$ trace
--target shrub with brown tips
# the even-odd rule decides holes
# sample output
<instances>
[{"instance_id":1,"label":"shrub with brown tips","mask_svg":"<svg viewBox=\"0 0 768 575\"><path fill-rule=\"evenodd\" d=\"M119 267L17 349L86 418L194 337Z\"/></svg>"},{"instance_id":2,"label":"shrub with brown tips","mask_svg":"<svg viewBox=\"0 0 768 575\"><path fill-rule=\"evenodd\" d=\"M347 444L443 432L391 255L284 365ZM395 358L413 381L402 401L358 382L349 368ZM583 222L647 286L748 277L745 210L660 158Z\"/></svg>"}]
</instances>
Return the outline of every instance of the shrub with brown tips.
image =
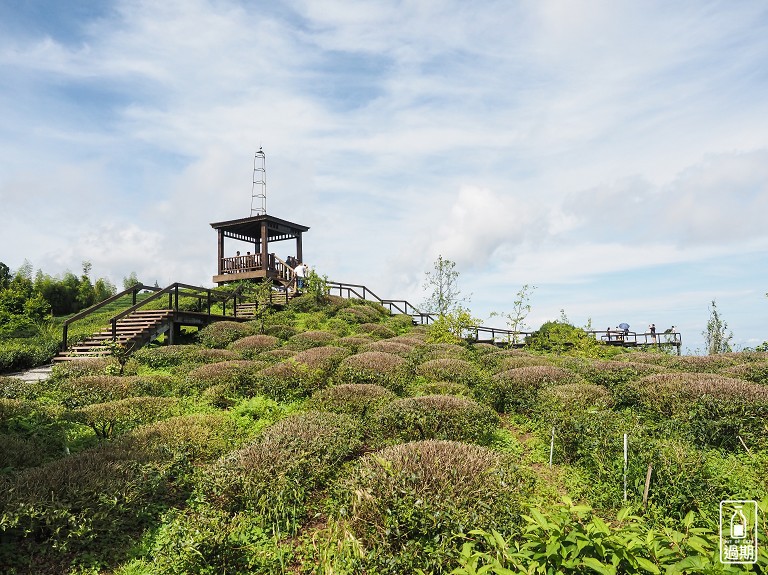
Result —
<instances>
[{"instance_id":1,"label":"shrub with brown tips","mask_svg":"<svg viewBox=\"0 0 768 575\"><path fill-rule=\"evenodd\" d=\"M101 403L136 396L159 396L168 395L174 388L174 378L159 375L141 376L90 375L59 382L56 386L56 390L63 396L62 403L65 407L71 409L95 403Z\"/></svg>"},{"instance_id":2,"label":"shrub with brown tips","mask_svg":"<svg viewBox=\"0 0 768 575\"><path fill-rule=\"evenodd\" d=\"M281 345L281 340L274 336L261 334L257 334L244 337L233 342L229 345L229 349L239 352L244 355L252 356L262 352L274 349Z\"/></svg>"},{"instance_id":3,"label":"shrub with brown tips","mask_svg":"<svg viewBox=\"0 0 768 575\"><path fill-rule=\"evenodd\" d=\"M69 411L65 415L67 420L89 426L100 439L109 439L139 425L173 416L178 415L181 409L178 399L170 397L133 397L124 399L88 405Z\"/></svg>"},{"instance_id":4,"label":"shrub with brown tips","mask_svg":"<svg viewBox=\"0 0 768 575\"><path fill-rule=\"evenodd\" d=\"M514 412L523 413L530 412L536 405L540 388L545 386L577 383L580 378L568 370L551 366L532 366L518 368L498 373L480 383L475 390L476 397L494 408L497 412L506 413Z\"/></svg>"},{"instance_id":5,"label":"shrub with brown tips","mask_svg":"<svg viewBox=\"0 0 768 575\"><path fill-rule=\"evenodd\" d=\"M239 390L248 390L253 384L256 374L269 364L265 362L254 360L233 360L203 365L192 370L187 376L185 388L187 392L197 392L202 391L211 386L225 384Z\"/></svg>"},{"instance_id":6,"label":"shrub with brown tips","mask_svg":"<svg viewBox=\"0 0 768 575\"><path fill-rule=\"evenodd\" d=\"M374 341L362 346L360 349L361 352L376 351L388 353L400 356L401 357L408 357L413 350L413 346L391 340Z\"/></svg>"},{"instance_id":7,"label":"shrub with brown tips","mask_svg":"<svg viewBox=\"0 0 768 575\"><path fill-rule=\"evenodd\" d=\"M331 345L338 338L335 334L324 331L305 331L290 337L286 345L287 348L292 350L301 351L315 347Z\"/></svg>"},{"instance_id":8,"label":"shrub with brown tips","mask_svg":"<svg viewBox=\"0 0 768 575\"><path fill-rule=\"evenodd\" d=\"M427 361L417 366L416 371L417 374L431 381L449 381L466 385L473 386L482 380L482 374L476 365L468 361L455 358L442 358Z\"/></svg>"},{"instance_id":9,"label":"shrub with brown tips","mask_svg":"<svg viewBox=\"0 0 768 575\"><path fill-rule=\"evenodd\" d=\"M452 441L429 440L396 445L363 457L349 474L341 487L350 526L355 536L370 550L373 562L380 558L382 572L411 572L415 565L426 571L438 571L450 562L455 550L454 538L456 533L466 533L470 529L498 530L505 533L519 523L519 516L533 483L530 475L520 472L508 458L484 447Z\"/></svg>"},{"instance_id":10,"label":"shrub with brown tips","mask_svg":"<svg viewBox=\"0 0 768 575\"><path fill-rule=\"evenodd\" d=\"M198 340L204 347L215 348L223 348L237 340L256 333L257 329L255 325L248 323L233 321L216 321L201 329L197 335Z\"/></svg>"},{"instance_id":11,"label":"shrub with brown tips","mask_svg":"<svg viewBox=\"0 0 768 575\"><path fill-rule=\"evenodd\" d=\"M499 417L492 409L473 400L449 395L430 395L395 400L381 408L377 416L377 422L384 438L398 442L431 439L440 439L484 443L489 441L499 423Z\"/></svg>"},{"instance_id":12,"label":"shrub with brown tips","mask_svg":"<svg viewBox=\"0 0 768 575\"><path fill-rule=\"evenodd\" d=\"M388 339L396 336L396 333L391 329L383 324L373 323L365 323L357 326L357 332L363 334L367 334L376 339Z\"/></svg>"},{"instance_id":13,"label":"shrub with brown tips","mask_svg":"<svg viewBox=\"0 0 768 575\"><path fill-rule=\"evenodd\" d=\"M344 359L337 370L334 379L339 383L366 383L380 385L398 394L404 390L408 376L406 360L398 356L382 352L371 351L357 354Z\"/></svg>"},{"instance_id":14,"label":"shrub with brown tips","mask_svg":"<svg viewBox=\"0 0 768 575\"><path fill-rule=\"evenodd\" d=\"M316 392L308 402L308 407L314 410L348 414L364 422L382 406L394 400L397 396L389 390L379 385L369 384L343 384L330 387Z\"/></svg>"}]
</instances>

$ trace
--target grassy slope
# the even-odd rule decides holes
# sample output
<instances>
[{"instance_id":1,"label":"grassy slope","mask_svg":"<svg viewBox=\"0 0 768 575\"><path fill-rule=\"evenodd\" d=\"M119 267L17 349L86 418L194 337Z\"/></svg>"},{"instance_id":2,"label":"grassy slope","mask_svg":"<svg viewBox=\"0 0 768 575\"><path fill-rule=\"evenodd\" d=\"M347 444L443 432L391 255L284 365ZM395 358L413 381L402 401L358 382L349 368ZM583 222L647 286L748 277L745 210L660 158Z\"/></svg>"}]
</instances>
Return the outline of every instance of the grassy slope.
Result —
<instances>
[{"instance_id":1,"label":"grassy slope","mask_svg":"<svg viewBox=\"0 0 768 575\"><path fill-rule=\"evenodd\" d=\"M335 472L311 460L294 480L306 490L301 496L269 486L269 509L286 515L285 527L220 504L211 494L232 479L214 479L218 458L256 441L277 422L309 410L304 397L294 397L272 384L270 398L244 390L243 381L261 381L243 366L224 374L202 365L255 356L253 351L221 351L217 357L189 346L189 355L147 351L130 362L127 370L149 381L125 392L124 397L156 395L179 398L173 406L159 401L139 413L122 411L113 403L82 399L82 386L72 385L74 374L60 373L56 379L20 393L7 383L4 396L24 398L33 411L18 418L5 407L2 433L21 442L20 451L41 450L40 459L5 461L5 482L33 477L58 494L54 511L49 495L27 501L36 511L26 514L12 510L12 498L3 500L7 514L0 526L9 534L0 546L20 544L13 557L18 572L75 572L84 565L94 572L124 574L194 572L316 572L319 564L327 572L411 572L417 567L448 573L449 558L442 567L427 560L448 550L442 546L416 553L407 545L400 557L384 557L386 550L360 547L360 533L344 521L342 479L365 452L399 440L392 436L369 437ZM646 520L655 524L680 521L673 510L693 502L703 514L711 513L721 496L765 497L768 454L754 447L749 457L741 450L696 444L678 421L646 411L584 408L575 401L558 412L556 405L543 412L527 410L505 414L489 445L494 451L509 455L534 484L525 494L525 503L543 510L554 509L564 495L594 505L603 517L614 522L621 500L620 448L611 454L602 439L628 426L649 449L636 448L632 456L652 459L659 467ZM371 332L370 323L386 324L394 333L407 336L418 331L383 315L364 323L342 318L337 300L334 308L318 308L310 303L294 305L294 311L276 313L270 323L293 326L294 331L328 331L342 337ZM407 358L412 371L403 396L420 394L432 376L419 366L451 349L416 343ZM641 354L638 358L663 364L665 373L732 371L734 365L763 362L764 358L733 355L719 365L660 359ZM545 363L583 377L599 360L542 355ZM486 358L487 349L467 348L462 357L477 368L478 378L490 378L500 367ZM120 413L111 441L101 440L87 423L93 414ZM558 437L554 467L548 466L550 418L555 413L567 436ZM131 437L144 437L142 445L154 445L158 436L173 449L158 459L147 450L135 451ZM645 463L631 467L630 500L637 505L642 492ZM111 308L77 329L76 333L90 333L116 312ZM65 467L73 457L89 461L93 471ZM279 344L294 354L305 345L294 338ZM21 537L23 521L32 522L32 539ZM107 381L108 396L117 397L118 380ZM101 468L103 457L113 458L117 452L124 459ZM306 376L306 372L291 372L290 385ZM218 333L222 347L236 335ZM180 431L180 422L194 422L193 431ZM65 476L81 488L60 487ZM60 523L61 508L69 510L69 522ZM393 513L410 513L404 500ZM290 510L280 508L282 497L295 506ZM59 444L67 445L69 457L56 450ZM113 473L125 464L128 476ZM27 518L14 527L13 516ZM78 516L74 508L91 510ZM100 528L99 517L110 519ZM323 377L333 379L333 369Z\"/></svg>"}]
</instances>

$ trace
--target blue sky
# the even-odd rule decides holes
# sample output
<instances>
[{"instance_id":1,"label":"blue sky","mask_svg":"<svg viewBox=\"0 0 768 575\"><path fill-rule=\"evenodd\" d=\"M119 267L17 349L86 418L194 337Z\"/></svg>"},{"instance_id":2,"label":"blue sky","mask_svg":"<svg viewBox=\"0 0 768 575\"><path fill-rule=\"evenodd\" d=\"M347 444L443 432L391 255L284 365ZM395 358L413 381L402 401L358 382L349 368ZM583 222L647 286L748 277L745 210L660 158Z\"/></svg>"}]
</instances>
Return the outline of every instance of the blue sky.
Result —
<instances>
[{"instance_id":1,"label":"blue sky","mask_svg":"<svg viewBox=\"0 0 768 575\"><path fill-rule=\"evenodd\" d=\"M535 327L565 311L573 323L604 328L624 321L640 331L653 321L661 328L678 325L686 348L701 349L711 299L734 332L736 345L753 346L768 339L768 225L768 4L751 1L694 2L492 1L271 2L215 0L19 2L0 0L0 259L14 269L27 260L50 274L79 270L83 260L92 261L94 275L110 277L117 285L133 270L144 282L210 284L215 269L216 237L208 223L249 216L253 154L262 145L267 155L268 213L312 227L305 238L305 260L332 279L364 284L385 297L423 301L423 277L439 253L455 262L475 316L508 310L522 284L536 285L528 324Z\"/></svg>"}]
</instances>

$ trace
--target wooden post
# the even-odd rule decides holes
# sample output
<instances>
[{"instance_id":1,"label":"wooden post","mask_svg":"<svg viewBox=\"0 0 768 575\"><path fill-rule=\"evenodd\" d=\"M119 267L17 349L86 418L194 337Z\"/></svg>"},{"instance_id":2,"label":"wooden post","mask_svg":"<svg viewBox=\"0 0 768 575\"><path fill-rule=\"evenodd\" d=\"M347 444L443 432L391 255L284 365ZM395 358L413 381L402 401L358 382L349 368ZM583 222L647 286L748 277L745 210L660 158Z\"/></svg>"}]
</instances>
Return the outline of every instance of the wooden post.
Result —
<instances>
[{"instance_id":1,"label":"wooden post","mask_svg":"<svg viewBox=\"0 0 768 575\"><path fill-rule=\"evenodd\" d=\"M303 263L303 259L302 240L301 232L299 232L296 238L297 244L296 243L297 260L302 263Z\"/></svg>"},{"instance_id":2,"label":"wooden post","mask_svg":"<svg viewBox=\"0 0 768 575\"><path fill-rule=\"evenodd\" d=\"M261 224L261 266L265 273L265 279L268 268L268 233L267 222L263 221Z\"/></svg>"},{"instance_id":3,"label":"wooden post","mask_svg":"<svg viewBox=\"0 0 768 575\"><path fill-rule=\"evenodd\" d=\"M218 275L221 275L223 270L222 268L223 264L224 252L224 234L222 229L218 229Z\"/></svg>"},{"instance_id":4,"label":"wooden post","mask_svg":"<svg viewBox=\"0 0 768 575\"><path fill-rule=\"evenodd\" d=\"M652 463L649 463L647 473L644 490L643 497L643 507L647 507L648 496L650 483L652 474Z\"/></svg>"}]
</instances>

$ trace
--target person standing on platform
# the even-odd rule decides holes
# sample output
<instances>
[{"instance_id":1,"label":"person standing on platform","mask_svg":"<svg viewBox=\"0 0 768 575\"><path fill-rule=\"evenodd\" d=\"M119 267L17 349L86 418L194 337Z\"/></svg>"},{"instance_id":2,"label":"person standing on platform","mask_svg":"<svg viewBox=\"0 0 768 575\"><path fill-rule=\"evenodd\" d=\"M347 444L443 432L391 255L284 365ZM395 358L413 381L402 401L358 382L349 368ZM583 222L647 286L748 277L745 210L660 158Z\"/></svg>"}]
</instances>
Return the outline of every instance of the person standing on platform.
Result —
<instances>
[{"instance_id":1,"label":"person standing on platform","mask_svg":"<svg viewBox=\"0 0 768 575\"><path fill-rule=\"evenodd\" d=\"M649 330L651 335L651 340L654 345L657 342L656 333L656 328L654 323L653 323L649 326Z\"/></svg>"},{"instance_id":2,"label":"person standing on platform","mask_svg":"<svg viewBox=\"0 0 768 575\"><path fill-rule=\"evenodd\" d=\"M301 263L295 267L294 272L296 276L297 284L297 290L300 290L304 288L305 279L307 274L308 268L305 264Z\"/></svg>"}]
</instances>

